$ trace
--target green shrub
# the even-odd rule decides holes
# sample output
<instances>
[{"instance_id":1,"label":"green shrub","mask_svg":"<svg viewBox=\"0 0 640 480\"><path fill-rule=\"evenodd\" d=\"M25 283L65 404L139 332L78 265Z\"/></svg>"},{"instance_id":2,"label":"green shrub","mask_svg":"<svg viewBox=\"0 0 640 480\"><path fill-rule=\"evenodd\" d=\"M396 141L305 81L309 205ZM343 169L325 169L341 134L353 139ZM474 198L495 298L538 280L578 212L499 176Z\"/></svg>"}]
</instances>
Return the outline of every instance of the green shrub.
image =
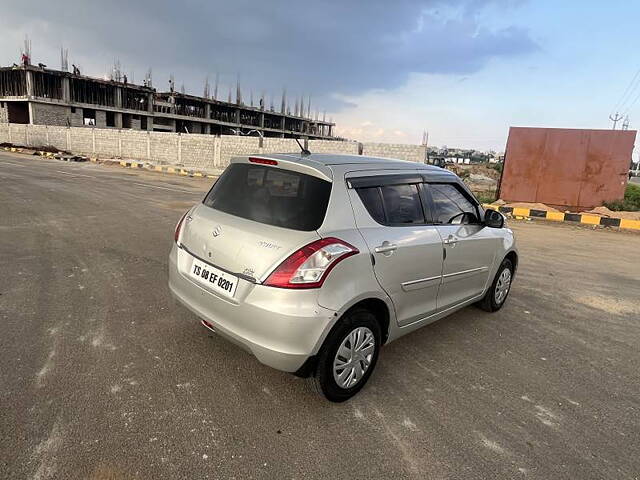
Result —
<instances>
[{"instance_id":1,"label":"green shrub","mask_svg":"<svg viewBox=\"0 0 640 480\"><path fill-rule=\"evenodd\" d=\"M489 168L491 168L501 173L502 173L503 169L503 163L499 162L501 163L489 164Z\"/></svg>"},{"instance_id":2,"label":"green shrub","mask_svg":"<svg viewBox=\"0 0 640 480\"><path fill-rule=\"evenodd\" d=\"M475 193L475 195L478 201L482 204L488 204L494 202L496 199L496 192L494 191L486 191L484 192L479 192Z\"/></svg>"},{"instance_id":3,"label":"green shrub","mask_svg":"<svg viewBox=\"0 0 640 480\"><path fill-rule=\"evenodd\" d=\"M605 202L604 206L614 211L640 211L640 186L632 184L628 184L625 191L624 197L623 199L610 202Z\"/></svg>"}]
</instances>

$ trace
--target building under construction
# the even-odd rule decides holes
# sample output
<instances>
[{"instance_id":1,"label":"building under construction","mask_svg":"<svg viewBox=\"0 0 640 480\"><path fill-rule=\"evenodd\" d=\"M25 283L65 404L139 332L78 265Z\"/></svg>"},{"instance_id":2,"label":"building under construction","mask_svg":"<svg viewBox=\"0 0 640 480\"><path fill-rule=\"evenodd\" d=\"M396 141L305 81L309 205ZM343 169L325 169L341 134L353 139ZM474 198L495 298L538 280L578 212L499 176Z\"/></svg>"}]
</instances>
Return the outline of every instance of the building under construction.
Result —
<instances>
[{"instance_id":1,"label":"building under construction","mask_svg":"<svg viewBox=\"0 0 640 480\"><path fill-rule=\"evenodd\" d=\"M303 100L297 101L293 113L288 110L284 93L280 111L264 106L264 99L260 99L258 107L242 103L239 86L237 90L236 101L221 101L213 98L194 96L176 92L170 81L170 92L157 92L146 79L144 86L128 83L125 77L109 81L81 75L77 68L71 73L28 64L10 67L0 67L0 123L14 123L79 127L78 126L221 135L238 134L262 135L266 137L307 137L311 139L334 139L334 123L311 118L310 107L305 108Z\"/></svg>"}]
</instances>

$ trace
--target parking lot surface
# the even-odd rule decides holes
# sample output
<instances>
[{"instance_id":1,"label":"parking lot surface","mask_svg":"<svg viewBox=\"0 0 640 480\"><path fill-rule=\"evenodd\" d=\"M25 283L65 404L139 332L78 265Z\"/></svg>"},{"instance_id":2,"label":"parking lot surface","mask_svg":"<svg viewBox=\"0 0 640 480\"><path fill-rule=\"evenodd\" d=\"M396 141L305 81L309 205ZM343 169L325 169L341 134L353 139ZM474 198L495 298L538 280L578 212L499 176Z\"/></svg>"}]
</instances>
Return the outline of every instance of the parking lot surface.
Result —
<instances>
[{"instance_id":1,"label":"parking lot surface","mask_svg":"<svg viewBox=\"0 0 640 480\"><path fill-rule=\"evenodd\" d=\"M511 295L502 311L492 314L470 307L384 347L373 378L359 395L345 404L332 404L310 392L305 381L261 365L246 352L203 329L192 314L172 302L167 286L167 258L176 221L190 205L200 200L212 182L90 164L76 164L1 153L0 166L0 478L58 479L261 478L447 478L632 479L640 475L640 235L541 223L511 222L520 246L521 260Z\"/></svg>"}]
</instances>

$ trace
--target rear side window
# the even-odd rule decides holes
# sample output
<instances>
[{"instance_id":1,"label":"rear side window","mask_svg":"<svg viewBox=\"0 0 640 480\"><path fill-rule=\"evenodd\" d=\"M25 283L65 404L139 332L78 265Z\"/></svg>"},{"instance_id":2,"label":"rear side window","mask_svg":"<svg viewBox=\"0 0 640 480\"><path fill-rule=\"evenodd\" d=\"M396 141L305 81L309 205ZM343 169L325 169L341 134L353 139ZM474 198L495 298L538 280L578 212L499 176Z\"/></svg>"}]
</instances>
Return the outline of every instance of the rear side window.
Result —
<instances>
[{"instance_id":1,"label":"rear side window","mask_svg":"<svg viewBox=\"0 0 640 480\"><path fill-rule=\"evenodd\" d=\"M375 221L382 224L395 225L424 224L425 218L417 184L402 184L400 185L391 185L376 187L361 188L357 189L358 194L369 213Z\"/></svg>"},{"instance_id":2,"label":"rear side window","mask_svg":"<svg viewBox=\"0 0 640 480\"><path fill-rule=\"evenodd\" d=\"M357 189L358 194L370 215L375 221L381 224L385 224L386 223L383 205L382 202L382 197L378 187L371 187L369 188L363 188Z\"/></svg>"},{"instance_id":3,"label":"rear side window","mask_svg":"<svg viewBox=\"0 0 640 480\"><path fill-rule=\"evenodd\" d=\"M273 167L238 163L229 165L208 194L203 203L212 208L236 216L262 223L295 230L310 231L318 229L324 220L331 190L331 183L313 176Z\"/></svg>"},{"instance_id":4,"label":"rear side window","mask_svg":"<svg viewBox=\"0 0 640 480\"><path fill-rule=\"evenodd\" d=\"M428 189L432 199L434 211L433 215L435 223L446 224L454 222L463 219L463 213L467 213L463 223L478 223L477 207L452 184L429 184Z\"/></svg>"}]
</instances>

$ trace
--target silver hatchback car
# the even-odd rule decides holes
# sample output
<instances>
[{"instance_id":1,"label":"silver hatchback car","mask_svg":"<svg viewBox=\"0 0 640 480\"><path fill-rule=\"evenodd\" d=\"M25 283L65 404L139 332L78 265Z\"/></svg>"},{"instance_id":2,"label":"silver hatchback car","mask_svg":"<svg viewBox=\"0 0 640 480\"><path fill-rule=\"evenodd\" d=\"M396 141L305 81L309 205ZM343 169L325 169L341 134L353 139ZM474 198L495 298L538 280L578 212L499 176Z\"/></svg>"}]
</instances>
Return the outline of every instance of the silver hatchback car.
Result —
<instances>
[{"instance_id":1,"label":"silver hatchback car","mask_svg":"<svg viewBox=\"0 0 640 480\"><path fill-rule=\"evenodd\" d=\"M474 302L487 311L499 310L506 300L519 259L512 231L505 227L502 213L484 209L455 174L437 167L396 160L358 156L313 154L278 154L234 158L201 203L190 209L177 224L169 265L169 286L173 295L200 318L203 326L241 345L265 365L311 379L312 384L331 401L344 401L360 391L375 368L381 346Z\"/></svg>"}]
</instances>

